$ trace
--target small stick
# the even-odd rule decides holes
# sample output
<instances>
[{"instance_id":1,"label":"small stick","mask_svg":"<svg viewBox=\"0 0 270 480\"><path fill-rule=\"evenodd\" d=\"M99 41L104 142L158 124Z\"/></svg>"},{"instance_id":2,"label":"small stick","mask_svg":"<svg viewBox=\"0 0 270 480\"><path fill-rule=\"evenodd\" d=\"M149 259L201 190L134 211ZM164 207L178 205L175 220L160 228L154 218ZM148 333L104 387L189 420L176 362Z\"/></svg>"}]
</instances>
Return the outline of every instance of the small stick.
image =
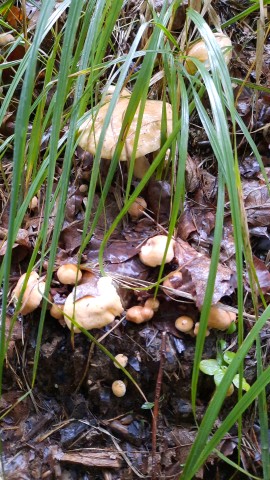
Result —
<instances>
[{"instance_id":1,"label":"small stick","mask_svg":"<svg viewBox=\"0 0 270 480\"><path fill-rule=\"evenodd\" d=\"M159 409L159 403L162 383L164 362L165 361L166 347L166 331L163 331L162 334L160 352L160 362L158 374L156 383L155 396L152 423L152 473L151 480L157 480L157 464L156 460L157 438L157 428Z\"/></svg>"}]
</instances>

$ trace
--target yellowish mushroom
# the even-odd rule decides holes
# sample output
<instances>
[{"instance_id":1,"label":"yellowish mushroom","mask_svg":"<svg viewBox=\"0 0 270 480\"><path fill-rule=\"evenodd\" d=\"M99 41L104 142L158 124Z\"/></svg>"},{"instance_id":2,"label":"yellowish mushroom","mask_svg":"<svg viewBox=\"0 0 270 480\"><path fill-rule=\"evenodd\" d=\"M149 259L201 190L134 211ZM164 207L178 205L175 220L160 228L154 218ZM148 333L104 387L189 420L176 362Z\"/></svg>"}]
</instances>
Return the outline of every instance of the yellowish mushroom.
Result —
<instances>
[{"instance_id":1,"label":"yellowish mushroom","mask_svg":"<svg viewBox=\"0 0 270 480\"><path fill-rule=\"evenodd\" d=\"M77 265L69 263L61 265L57 271L57 275L58 279L62 284L67 285L74 285L80 281L82 277L82 273L79 269Z\"/></svg>"},{"instance_id":2,"label":"yellowish mushroom","mask_svg":"<svg viewBox=\"0 0 270 480\"><path fill-rule=\"evenodd\" d=\"M141 306L134 306L130 308L129 308L126 313L126 319L131 322L138 324L144 323L145 322L151 319L154 315L154 310L151 308L149 308Z\"/></svg>"},{"instance_id":3,"label":"yellowish mushroom","mask_svg":"<svg viewBox=\"0 0 270 480\"><path fill-rule=\"evenodd\" d=\"M186 53L186 55L190 57L194 57L205 64L206 68L209 68L209 64L208 51L204 40L201 39L197 41L190 47ZM232 43L230 39L226 34L218 32L219 33L214 33L215 39L219 46L222 50L226 64L230 62L232 55ZM188 58L185 63L185 67L189 74L196 74L197 68L191 58Z\"/></svg>"},{"instance_id":4,"label":"yellowish mushroom","mask_svg":"<svg viewBox=\"0 0 270 480\"><path fill-rule=\"evenodd\" d=\"M146 100L140 132L139 140L136 151L135 174L138 178L143 178L148 165L145 155L158 150L160 148L161 136L161 127L164 105L163 101L153 100ZM113 111L108 128L107 128L101 151L101 157L110 160L114 153L119 138L124 116L128 106L131 94L127 89L124 89L120 95ZM105 97L105 104L100 107L97 115L92 114L81 126L79 130L80 136L79 143L80 147L94 155L110 104L111 94ZM129 161L133 150L135 135L138 123L139 106L130 125L124 147L120 155L120 161ZM172 108L170 104L166 102L167 132L168 136L172 131ZM143 163L139 167L139 162ZM114 90L112 87L110 93Z\"/></svg>"},{"instance_id":5,"label":"yellowish mushroom","mask_svg":"<svg viewBox=\"0 0 270 480\"><path fill-rule=\"evenodd\" d=\"M115 357L115 358L120 365L124 368L127 366L128 362L128 357L126 355L122 354L117 354ZM120 368L116 362L114 362L114 366L117 368Z\"/></svg>"},{"instance_id":6,"label":"yellowish mushroom","mask_svg":"<svg viewBox=\"0 0 270 480\"><path fill-rule=\"evenodd\" d=\"M145 209L146 209L147 205L146 201L141 197L137 197L137 199L133 202L128 210L128 212L130 216L132 221L136 221L138 219L142 216Z\"/></svg>"},{"instance_id":7,"label":"yellowish mushroom","mask_svg":"<svg viewBox=\"0 0 270 480\"><path fill-rule=\"evenodd\" d=\"M175 325L176 329L184 333L194 335L193 331L194 323L192 318L188 316L183 315L183 316L178 317L175 322Z\"/></svg>"},{"instance_id":8,"label":"yellowish mushroom","mask_svg":"<svg viewBox=\"0 0 270 480\"><path fill-rule=\"evenodd\" d=\"M64 307L64 317L67 325L71 330L72 326L72 318L82 327L88 330L97 328L101 328L113 322L116 316L119 316L123 311L121 300L114 286L110 277L101 277L97 283L97 296L86 295L77 300L73 298L76 293L76 288L67 298ZM74 332L79 334L80 330L79 327L74 326Z\"/></svg>"},{"instance_id":9,"label":"yellowish mushroom","mask_svg":"<svg viewBox=\"0 0 270 480\"><path fill-rule=\"evenodd\" d=\"M112 391L114 395L118 397L122 397L125 395L126 391L126 386L124 382L120 380L117 380L112 383Z\"/></svg>"},{"instance_id":10,"label":"yellowish mushroom","mask_svg":"<svg viewBox=\"0 0 270 480\"><path fill-rule=\"evenodd\" d=\"M24 293L22 297L22 302L21 307L19 311L22 315L26 315L32 312L37 308L38 308L40 304L44 294L45 288L45 282L40 280L38 273L32 270L28 279L26 287ZM25 272L20 278L13 292L13 297L16 304L17 302L23 287L24 281L25 283L26 274Z\"/></svg>"},{"instance_id":11,"label":"yellowish mushroom","mask_svg":"<svg viewBox=\"0 0 270 480\"><path fill-rule=\"evenodd\" d=\"M139 254L139 258L143 264L153 267L160 266L162 263L166 246L168 239L167 235L158 235L151 238L143 245ZM169 243L165 259L165 263L171 262L174 257L174 246L175 242L172 238Z\"/></svg>"}]
</instances>

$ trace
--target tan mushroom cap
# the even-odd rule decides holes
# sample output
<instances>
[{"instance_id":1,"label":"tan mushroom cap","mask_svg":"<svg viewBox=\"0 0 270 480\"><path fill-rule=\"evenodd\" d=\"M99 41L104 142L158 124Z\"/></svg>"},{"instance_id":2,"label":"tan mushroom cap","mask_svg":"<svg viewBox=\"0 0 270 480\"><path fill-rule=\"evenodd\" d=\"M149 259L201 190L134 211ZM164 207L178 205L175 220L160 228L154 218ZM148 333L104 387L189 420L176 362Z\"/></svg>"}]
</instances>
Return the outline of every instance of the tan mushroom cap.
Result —
<instances>
[{"instance_id":1,"label":"tan mushroom cap","mask_svg":"<svg viewBox=\"0 0 270 480\"><path fill-rule=\"evenodd\" d=\"M236 314L232 312L227 311L222 308L215 306L211 306L208 319L208 327L209 329L214 328L223 331L228 329L232 322L236 321Z\"/></svg>"},{"instance_id":2,"label":"tan mushroom cap","mask_svg":"<svg viewBox=\"0 0 270 480\"><path fill-rule=\"evenodd\" d=\"M168 238L166 235L158 235L151 238L143 245L139 254L139 259L140 257L141 262L148 266L154 267L159 266L163 263L162 262L166 246ZM174 257L174 246L175 242L172 238L169 243L165 259L165 263L171 262Z\"/></svg>"},{"instance_id":3,"label":"tan mushroom cap","mask_svg":"<svg viewBox=\"0 0 270 480\"><path fill-rule=\"evenodd\" d=\"M126 392L126 386L124 382L120 380L117 380L112 383L112 391L115 396L120 397L124 396Z\"/></svg>"},{"instance_id":4,"label":"tan mushroom cap","mask_svg":"<svg viewBox=\"0 0 270 480\"><path fill-rule=\"evenodd\" d=\"M140 306L138 305L139 306L134 306L128 309L126 313L126 319L131 322L138 324L144 323L145 322L151 319L154 315L154 311L152 308Z\"/></svg>"},{"instance_id":5,"label":"tan mushroom cap","mask_svg":"<svg viewBox=\"0 0 270 480\"><path fill-rule=\"evenodd\" d=\"M103 277L98 280L97 286L98 290L98 295L94 297L94 296L87 295L74 302L74 291L67 298L64 307L64 317L67 325L71 330L72 324L70 318L73 318L79 325L87 330L98 328L101 328L113 322L116 316L119 316L123 311L123 307L119 296L109 277ZM79 333L80 329L74 326L74 332Z\"/></svg>"},{"instance_id":6,"label":"tan mushroom cap","mask_svg":"<svg viewBox=\"0 0 270 480\"><path fill-rule=\"evenodd\" d=\"M136 153L136 158L142 157L159 149L160 145L161 126L163 106L163 102L156 100L146 100L140 132L139 140ZM101 157L107 159L111 159L114 153L123 123L123 119L128 106L131 94L125 89L120 96L113 111L103 144L101 153ZM103 126L105 117L109 108L110 103L108 100L99 110L96 116L91 117L82 124L79 130L81 134L79 142L80 147L89 152L95 154L97 146ZM120 156L120 161L125 161L129 160L133 149L135 134L137 128L139 112L139 106L130 125L130 126L124 147ZM172 108L170 104L166 102L167 124L167 136L172 132Z\"/></svg>"},{"instance_id":7,"label":"tan mushroom cap","mask_svg":"<svg viewBox=\"0 0 270 480\"><path fill-rule=\"evenodd\" d=\"M45 282L39 280L40 278L36 271L31 271L22 299L22 303L21 307L19 311L22 315L26 315L32 312L37 308L38 308L41 302L45 289ZM13 296L15 299L15 303L19 298L26 276L26 272L20 278L13 292Z\"/></svg>"},{"instance_id":8,"label":"tan mushroom cap","mask_svg":"<svg viewBox=\"0 0 270 480\"><path fill-rule=\"evenodd\" d=\"M75 285L75 283L80 281L82 277L82 273L79 269L77 265L69 263L61 265L57 271L57 275L58 279L62 284L69 285Z\"/></svg>"},{"instance_id":9,"label":"tan mushroom cap","mask_svg":"<svg viewBox=\"0 0 270 480\"><path fill-rule=\"evenodd\" d=\"M191 57L194 57L205 64L206 68L209 68L209 64L208 51L204 40L202 39L194 43L188 50L186 54ZM232 48L232 43L230 39L226 34L219 32L214 33L215 38L218 44L223 51L224 57L226 64L230 62L232 55L231 46ZM196 73L197 69L196 65L193 63L192 59L186 59L185 66L188 72L188 73L192 74Z\"/></svg>"},{"instance_id":10,"label":"tan mushroom cap","mask_svg":"<svg viewBox=\"0 0 270 480\"><path fill-rule=\"evenodd\" d=\"M175 325L176 329L184 333L188 333L193 329L194 323L191 317L183 315L183 316L178 317L175 321Z\"/></svg>"},{"instance_id":11,"label":"tan mushroom cap","mask_svg":"<svg viewBox=\"0 0 270 480\"><path fill-rule=\"evenodd\" d=\"M125 368L127 366L128 362L128 357L126 355L122 354L117 354L115 357L115 358L122 367ZM114 362L114 366L119 369L120 368L116 362Z\"/></svg>"}]
</instances>

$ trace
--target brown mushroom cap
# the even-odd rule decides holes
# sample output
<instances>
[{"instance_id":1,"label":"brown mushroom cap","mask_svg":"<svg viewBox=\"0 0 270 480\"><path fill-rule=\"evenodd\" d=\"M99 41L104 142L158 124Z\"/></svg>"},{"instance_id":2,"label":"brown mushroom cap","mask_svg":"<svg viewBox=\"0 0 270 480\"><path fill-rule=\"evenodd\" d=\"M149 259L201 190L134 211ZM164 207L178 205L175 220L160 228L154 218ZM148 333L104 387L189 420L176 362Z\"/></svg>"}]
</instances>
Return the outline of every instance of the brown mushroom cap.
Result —
<instances>
[{"instance_id":1,"label":"brown mushroom cap","mask_svg":"<svg viewBox=\"0 0 270 480\"><path fill-rule=\"evenodd\" d=\"M134 221L141 217L142 216L145 209L146 209L147 205L146 201L141 197L137 197L137 199L133 202L128 210L128 212L132 220Z\"/></svg>"},{"instance_id":2,"label":"brown mushroom cap","mask_svg":"<svg viewBox=\"0 0 270 480\"><path fill-rule=\"evenodd\" d=\"M194 43L188 50L186 54L191 57L195 57L200 61L205 63L206 68L210 68L209 67L208 51L204 40L201 39ZM226 64L228 64L231 59L232 55L231 46L232 48L232 43L229 37L223 33L219 32L218 33L214 33L214 35L218 44L223 51ZM191 74L196 73L197 69L196 65L193 63L192 59L187 59L185 63L186 70Z\"/></svg>"},{"instance_id":3,"label":"brown mushroom cap","mask_svg":"<svg viewBox=\"0 0 270 480\"><path fill-rule=\"evenodd\" d=\"M219 307L215 306L211 306L208 319L208 327L209 329L214 328L223 331L228 329L232 322L236 320L236 316L233 312L229 312Z\"/></svg>"},{"instance_id":4,"label":"brown mushroom cap","mask_svg":"<svg viewBox=\"0 0 270 480\"><path fill-rule=\"evenodd\" d=\"M142 263L149 266L154 267L161 265L163 258L168 238L166 235L158 235L151 238L143 245L139 254L139 257ZM174 246L175 242L172 238L170 241L165 259L165 263L171 262L174 257Z\"/></svg>"},{"instance_id":5,"label":"brown mushroom cap","mask_svg":"<svg viewBox=\"0 0 270 480\"><path fill-rule=\"evenodd\" d=\"M175 325L176 329L184 333L188 333L193 330L194 323L191 317L183 315L185 316L183 316L178 317L175 321Z\"/></svg>"},{"instance_id":6,"label":"brown mushroom cap","mask_svg":"<svg viewBox=\"0 0 270 480\"><path fill-rule=\"evenodd\" d=\"M120 380L117 380L112 383L112 391L115 396L120 397L124 396L126 392L126 386L124 382Z\"/></svg>"},{"instance_id":7,"label":"brown mushroom cap","mask_svg":"<svg viewBox=\"0 0 270 480\"><path fill-rule=\"evenodd\" d=\"M151 309L155 312L157 312L159 308L160 304L159 300L157 298L151 297L145 301L145 303L144 307L150 308Z\"/></svg>"},{"instance_id":8,"label":"brown mushroom cap","mask_svg":"<svg viewBox=\"0 0 270 480\"><path fill-rule=\"evenodd\" d=\"M128 362L128 357L126 355L122 354L117 354L115 357L115 358L121 366L125 368L127 366ZM117 362L114 362L114 366L117 368L121 368L115 363Z\"/></svg>"},{"instance_id":9,"label":"brown mushroom cap","mask_svg":"<svg viewBox=\"0 0 270 480\"><path fill-rule=\"evenodd\" d=\"M22 315L26 315L32 312L37 308L38 308L41 302L45 289L45 282L39 280L39 275L34 271L30 273L30 275L22 299L22 303L21 307L19 311ZM16 302L19 298L26 276L25 272L20 278L13 292L13 296Z\"/></svg>"},{"instance_id":10,"label":"brown mushroom cap","mask_svg":"<svg viewBox=\"0 0 270 480\"><path fill-rule=\"evenodd\" d=\"M62 284L67 285L74 285L81 280L82 276L82 272L79 269L77 265L73 264L62 264L57 271L57 275L58 279Z\"/></svg>"},{"instance_id":11,"label":"brown mushroom cap","mask_svg":"<svg viewBox=\"0 0 270 480\"><path fill-rule=\"evenodd\" d=\"M87 330L90 330L96 328L101 328L113 322L116 316L119 316L123 311L123 307L119 296L109 277L102 277L97 281L98 296L93 296L87 295L74 302L74 291L67 298L64 307L64 316L66 324L70 329L72 326L71 317L81 326ZM74 327L74 332L79 334L80 330L79 327Z\"/></svg>"},{"instance_id":12,"label":"brown mushroom cap","mask_svg":"<svg viewBox=\"0 0 270 480\"><path fill-rule=\"evenodd\" d=\"M136 158L142 157L160 148L161 123L162 119L163 102L155 100L146 100L141 127L139 141L136 153ZM111 159L115 151L116 144L117 144L122 126L124 116L128 106L131 94L126 89L120 96L113 111L103 144L101 153L101 157L107 159ZM80 147L89 152L95 154L97 146L103 126L105 117L109 108L110 103L108 100L99 110L96 116L92 115L82 124L79 130L81 134L79 142ZM137 128L139 111L139 106L130 125L124 148L120 156L120 160L125 161L129 160L133 149L135 134ZM166 103L167 125L167 134L169 135L172 131L172 108L170 104Z\"/></svg>"},{"instance_id":13,"label":"brown mushroom cap","mask_svg":"<svg viewBox=\"0 0 270 480\"><path fill-rule=\"evenodd\" d=\"M129 308L126 313L126 318L127 320L137 324L143 323L151 319L154 315L154 311L153 309L141 306L136 306Z\"/></svg>"}]
</instances>

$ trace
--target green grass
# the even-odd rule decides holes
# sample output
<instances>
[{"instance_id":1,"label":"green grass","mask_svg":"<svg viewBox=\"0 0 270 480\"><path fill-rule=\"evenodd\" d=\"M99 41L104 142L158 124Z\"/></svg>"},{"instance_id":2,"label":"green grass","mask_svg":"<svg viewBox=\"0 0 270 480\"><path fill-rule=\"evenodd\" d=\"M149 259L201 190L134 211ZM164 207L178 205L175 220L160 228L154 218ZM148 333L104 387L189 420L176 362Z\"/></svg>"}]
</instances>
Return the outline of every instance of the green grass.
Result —
<instances>
[{"instance_id":1,"label":"green grass","mask_svg":"<svg viewBox=\"0 0 270 480\"><path fill-rule=\"evenodd\" d=\"M242 428L242 415L254 402L258 401L261 432L263 473L265 478L270 478L265 387L269 382L269 369L263 365L259 335L269 316L269 310L261 294L265 309L249 333L244 337L243 306L244 297L243 280L244 262L252 280L254 307L257 301L255 292L258 281L254 272L242 194L236 146L236 129L240 129L257 158L266 179L262 160L251 136L235 108L233 82L220 50L210 29L199 13L189 8L187 15L191 24L205 40L210 54L211 72L197 60L198 75L189 76L183 65L184 57L168 26L172 12L179 2L175 2L167 9L165 4L158 17L154 11L150 21L134 28L136 34L127 53L108 59L108 52L116 52L113 47L115 40L112 34L121 15L122 3L105 0L66 0L55 7L55 0L48 0L41 6L41 14L29 47L5 93L0 110L1 124L17 90L21 88L14 135L0 143L0 157L13 148L13 175L10 198L10 218L6 252L0 271L0 282L3 286L2 325L0 333L0 389L7 347L5 336L5 321L9 297L12 248L32 197L43 187L46 191L43 221L29 262L28 275L33 268L42 269L44 259L48 261L46 280L47 285L41 312L31 385L35 385L49 289L54 269L59 238L64 219L66 200L74 152L78 141L77 131L84 118L85 111L91 109L91 116L97 113L102 90L106 93L109 84L116 85L95 156L91 175L79 261L96 227L110 189L130 123L138 107L140 113L127 184L123 197L123 208L104 235L99 257L100 271L104 271L103 256L106 245L115 229L153 175L162 179L165 154L170 147L171 152L167 170L173 194L168 232L172 236L183 208L185 195L185 163L187 159L190 115L196 112L208 137L216 159L218 172L218 193L214 239L208 283L200 320L201 324L196 343L192 381L192 404L195 415L200 361L203 353L208 314L211 306L219 258L223 227L225 191L229 197L234 234L237 270L238 354L232 362L208 407L180 479L191 480L231 427L238 421L240 440ZM164 117L162 145L149 170L133 191L131 190L132 172L145 102L148 96L150 83L159 66L163 73L161 99L171 102L173 109L173 132L166 138ZM93 211L94 198L99 178L99 167L102 145L118 95L128 79L132 93L115 153L112 159L97 210ZM238 401L220 427L214 430L215 423L223 404L230 383L237 372L242 376L244 359L255 342L257 353L258 378L245 395L240 391ZM259 9L260 5L258 1L248 9L226 22L225 27L237 23ZM41 64L45 71L44 85L37 96L33 95L37 69ZM43 134L51 127L50 140L44 155L40 156L40 145ZM50 51L45 53L41 43L50 30L55 39ZM62 173L54 192L53 188L59 158L62 163ZM59 32L58 21L68 6L66 22ZM141 40L146 31L149 36L147 47L140 51ZM49 227L56 200L58 204L52 232ZM18 63L5 61L1 66L1 70ZM137 73L131 70L135 61L141 66ZM158 289L162 276L162 268L155 284ZM258 85L248 84L255 90L266 90ZM97 342L89 332L83 331L89 339ZM49 107L45 102L50 93L52 97ZM211 107L205 110L205 97ZM28 135L29 121L32 125L32 133ZM100 345L105 354L113 358L110 353ZM68 133L60 133L68 125ZM1 20L1 25L5 28L6 22Z\"/></svg>"}]
</instances>

